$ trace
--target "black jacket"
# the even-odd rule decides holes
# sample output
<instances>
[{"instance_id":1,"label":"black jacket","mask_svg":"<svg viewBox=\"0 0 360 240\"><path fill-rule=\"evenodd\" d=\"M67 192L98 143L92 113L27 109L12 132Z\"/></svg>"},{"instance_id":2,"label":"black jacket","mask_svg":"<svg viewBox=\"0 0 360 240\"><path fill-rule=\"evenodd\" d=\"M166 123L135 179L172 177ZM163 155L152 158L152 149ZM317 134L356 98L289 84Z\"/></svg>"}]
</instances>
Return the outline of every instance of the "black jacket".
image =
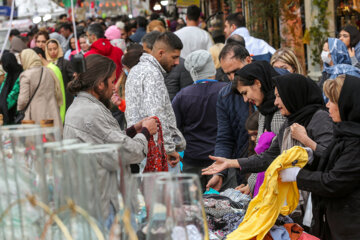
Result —
<instances>
[{"instance_id":1,"label":"black jacket","mask_svg":"<svg viewBox=\"0 0 360 240\"><path fill-rule=\"evenodd\" d=\"M184 62L185 60L182 58L180 58L179 63L176 67L174 67L170 73L165 76L165 84L168 90L169 95L171 102L175 96L181 89L185 87L193 84L194 82L189 72L185 69Z\"/></svg>"},{"instance_id":2,"label":"black jacket","mask_svg":"<svg viewBox=\"0 0 360 240\"><path fill-rule=\"evenodd\" d=\"M311 171L304 169L300 170L297 179L297 184L299 189L312 192L313 210L312 234L323 239L329 240L336 239L356 240L360 239L360 145L360 133L358 137L353 136L349 137L343 134L338 134L335 127L334 132L335 138L329 147L326 155L321 160L317 171ZM354 132L354 129L349 130Z\"/></svg>"},{"instance_id":3,"label":"black jacket","mask_svg":"<svg viewBox=\"0 0 360 240\"><path fill-rule=\"evenodd\" d=\"M66 110L70 106L73 101L74 97L67 89L67 86L69 82L73 79L73 76L74 72L72 66L70 62L64 59L64 57L62 57L58 59L57 65L61 71L65 88L66 100Z\"/></svg>"}]
</instances>

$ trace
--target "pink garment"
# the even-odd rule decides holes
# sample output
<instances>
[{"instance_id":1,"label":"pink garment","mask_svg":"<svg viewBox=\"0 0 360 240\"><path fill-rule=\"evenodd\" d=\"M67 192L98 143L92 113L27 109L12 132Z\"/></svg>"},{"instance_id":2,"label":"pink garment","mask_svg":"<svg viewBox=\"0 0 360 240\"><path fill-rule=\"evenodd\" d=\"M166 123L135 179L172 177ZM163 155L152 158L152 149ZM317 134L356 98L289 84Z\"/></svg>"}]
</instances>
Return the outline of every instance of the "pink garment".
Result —
<instances>
[{"instance_id":1,"label":"pink garment","mask_svg":"<svg viewBox=\"0 0 360 240\"><path fill-rule=\"evenodd\" d=\"M34 37L30 43L30 48L35 48L36 46L35 39Z\"/></svg>"},{"instance_id":2,"label":"pink garment","mask_svg":"<svg viewBox=\"0 0 360 240\"><path fill-rule=\"evenodd\" d=\"M254 149L257 154L260 154L267 150L270 146L274 137L277 136L272 132L264 132L260 137L258 143ZM255 197L258 193L259 189L261 186L264 180L264 176L265 172L262 172L258 173L254 189L254 192L253 197Z\"/></svg>"},{"instance_id":3,"label":"pink garment","mask_svg":"<svg viewBox=\"0 0 360 240\"><path fill-rule=\"evenodd\" d=\"M314 236L307 233L303 232L298 240L320 240L320 239Z\"/></svg>"},{"instance_id":4,"label":"pink garment","mask_svg":"<svg viewBox=\"0 0 360 240\"><path fill-rule=\"evenodd\" d=\"M121 37L121 33L119 29L114 25L110 26L105 32L105 37L109 40L120 39Z\"/></svg>"}]
</instances>

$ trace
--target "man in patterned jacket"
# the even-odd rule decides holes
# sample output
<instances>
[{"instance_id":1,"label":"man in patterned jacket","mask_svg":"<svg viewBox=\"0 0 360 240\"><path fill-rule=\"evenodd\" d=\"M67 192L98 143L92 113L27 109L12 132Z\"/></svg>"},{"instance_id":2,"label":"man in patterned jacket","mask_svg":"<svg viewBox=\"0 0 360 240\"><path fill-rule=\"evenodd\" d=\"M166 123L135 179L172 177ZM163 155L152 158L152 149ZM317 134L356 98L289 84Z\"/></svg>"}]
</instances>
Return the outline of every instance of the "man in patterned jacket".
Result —
<instances>
[{"instance_id":1,"label":"man in patterned jacket","mask_svg":"<svg viewBox=\"0 0 360 240\"><path fill-rule=\"evenodd\" d=\"M126 81L125 90L125 97L127 105L125 116L128 124L131 125L148 116L158 116L162 125L165 149L168 156L168 162L173 167L179 162L180 158L178 151L184 150L186 143L184 137L177 128L175 116L164 80L164 74L169 71L179 63L179 58L181 50L183 46L181 40L174 34L170 32L165 32L160 35L155 42L152 49L151 54L144 53L141 57L139 63L131 69Z\"/></svg>"}]
</instances>

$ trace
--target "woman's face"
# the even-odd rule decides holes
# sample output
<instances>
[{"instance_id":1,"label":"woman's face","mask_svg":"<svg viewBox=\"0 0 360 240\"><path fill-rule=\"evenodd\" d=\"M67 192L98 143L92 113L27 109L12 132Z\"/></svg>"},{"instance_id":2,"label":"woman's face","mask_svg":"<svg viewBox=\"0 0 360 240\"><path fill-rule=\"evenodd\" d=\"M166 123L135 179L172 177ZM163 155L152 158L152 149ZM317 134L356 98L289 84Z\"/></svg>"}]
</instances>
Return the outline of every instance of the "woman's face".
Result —
<instances>
[{"instance_id":1,"label":"woman's face","mask_svg":"<svg viewBox=\"0 0 360 240\"><path fill-rule=\"evenodd\" d=\"M334 103L329 100L327 104L326 105L326 106L329 110L330 117L332 118L333 122L341 122L341 118L340 116L338 104Z\"/></svg>"},{"instance_id":2,"label":"woman's face","mask_svg":"<svg viewBox=\"0 0 360 240\"><path fill-rule=\"evenodd\" d=\"M282 100L279 95L277 88L275 86L275 98L276 96L275 100L274 105L277 106L280 111L280 113L284 116L289 116L291 114L287 109L282 101Z\"/></svg>"},{"instance_id":3,"label":"woman's face","mask_svg":"<svg viewBox=\"0 0 360 240\"><path fill-rule=\"evenodd\" d=\"M80 44L80 47L82 51L87 52L89 49L89 44L88 46L86 38L81 37L79 40Z\"/></svg>"},{"instance_id":4,"label":"woman's face","mask_svg":"<svg viewBox=\"0 0 360 240\"><path fill-rule=\"evenodd\" d=\"M259 80L255 80L255 82L253 85L249 86L243 86L239 84L238 85L237 89L242 96L245 102L247 102L257 105L255 106L259 106L262 104L264 97L264 95L261 90L261 84Z\"/></svg>"},{"instance_id":5,"label":"woman's face","mask_svg":"<svg viewBox=\"0 0 360 240\"><path fill-rule=\"evenodd\" d=\"M350 48L350 34L344 30L341 30L339 34L339 39L345 44L347 48Z\"/></svg>"},{"instance_id":6,"label":"woman's face","mask_svg":"<svg viewBox=\"0 0 360 240\"><path fill-rule=\"evenodd\" d=\"M44 50L45 52L46 41L47 41L44 35L39 35L36 40L35 43L36 47L38 47Z\"/></svg>"},{"instance_id":7,"label":"woman's face","mask_svg":"<svg viewBox=\"0 0 360 240\"><path fill-rule=\"evenodd\" d=\"M76 49L75 42L75 38L71 38L70 42L71 46L71 48L75 50Z\"/></svg>"},{"instance_id":8,"label":"woman's face","mask_svg":"<svg viewBox=\"0 0 360 240\"><path fill-rule=\"evenodd\" d=\"M47 47L48 47L48 51L49 55L52 59L56 59L58 55L59 49L58 50L58 45L56 43L50 42Z\"/></svg>"},{"instance_id":9,"label":"woman's face","mask_svg":"<svg viewBox=\"0 0 360 240\"><path fill-rule=\"evenodd\" d=\"M290 73L294 73L295 71L295 70L292 66L288 64L283 61L279 60L278 60L273 63L273 67L284 69L290 72Z\"/></svg>"}]
</instances>

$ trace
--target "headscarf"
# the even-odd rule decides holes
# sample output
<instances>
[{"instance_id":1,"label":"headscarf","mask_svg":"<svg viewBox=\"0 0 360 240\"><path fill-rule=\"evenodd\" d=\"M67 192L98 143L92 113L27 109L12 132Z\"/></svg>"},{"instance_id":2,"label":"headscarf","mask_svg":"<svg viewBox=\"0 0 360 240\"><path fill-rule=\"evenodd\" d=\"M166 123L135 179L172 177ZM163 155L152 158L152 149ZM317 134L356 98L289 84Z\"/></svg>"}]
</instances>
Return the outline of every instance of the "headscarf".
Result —
<instances>
[{"instance_id":1,"label":"headscarf","mask_svg":"<svg viewBox=\"0 0 360 240\"><path fill-rule=\"evenodd\" d=\"M26 49L22 51L20 57L21 55L21 62L24 70L27 70L34 67L41 67L42 65L42 63L40 58L33 49Z\"/></svg>"},{"instance_id":2,"label":"headscarf","mask_svg":"<svg viewBox=\"0 0 360 240\"><path fill-rule=\"evenodd\" d=\"M338 103L340 114L341 120L344 121L348 121L360 123L360 97L359 93L360 85L360 78L354 77L355 76L346 75L345 79L339 98Z\"/></svg>"},{"instance_id":3,"label":"headscarf","mask_svg":"<svg viewBox=\"0 0 360 240\"><path fill-rule=\"evenodd\" d=\"M59 42L55 39L49 39L46 43L45 51L46 57L47 60L53 62L55 62L60 58L64 56L62 48ZM58 46L58 54L56 58L51 58L48 51L48 45L50 41L52 42L56 42Z\"/></svg>"},{"instance_id":4,"label":"headscarf","mask_svg":"<svg viewBox=\"0 0 360 240\"><path fill-rule=\"evenodd\" d=\"M16 107L13 107L13 109L8 109L7 98L9 94L13 88L17 79L22 71L22 66L18 63L16 58L14 54L12 53L4 53L4 54L1 59L2 66L5 71L7 74L5 81L4 81L2 89L0 95L0 111L3 116L4 124L8 124L12 122L14 120L16 112Z\"/></svg>"},{"instance_id":5,"label":"headscarf","mask_svg":"<svg viewBox=\"0 0 360 240\"><path fill-rule=\"evenodd\" d=\"M11 41L11 47L10 51L13 53L19 53L23 50L27 48L26 44L25 43L20 37L14 36Z\"/></svg>"},{"instance_id":6,"label":"headscarf","mask_svg":"<svg viewBox=\"0 0 360 240\"><path fill-rule=\"evenodd\" d=\"M350 47L355 47L360 40L360 32L356 27L351 25L349 25L345 26L342 30L343 30L349 33L350 35Z\"/></svg>"},{"instance_id":7,"label":"headscarf","mask_svg":"<svg viewBox=\"0 0 360 240\"><path fill-rule=\"evenodd\" d=\"M282 101L285 106L290 113L287 117L289 126L293 124L293 123L297 123L306 127L307 127L313 116L319 109L325 109L324 101L321 90L315 82L307 78L302 75L293 73L295 74L287 74L279 76L273 78L279 94Z\"/></svg>"},{"instance_id":8,"label":"headscarf","mask_svg":"<svg viewBox=\"0 0 360 240\"><path fill-rule=\"evenodd\" d=\"M274 90L274 86L272 78L279 75L269 63L265 61L257 61L243 67L240 70L236 71L235 75L247 80L251 81L256 79L261 82L261 89L264 95L264 98L262 103L258 108L261 114L265 116L265 128L267 131L271 131L271 123L273 115L278 109L274 104L275 99Z\"/></svg>"},{"instance_id":9,"label":"headscarf","mask_svg":"<svg viewBox=\"0 0 360 240\"><path fill-rule=\"evenodd\" d=\"M333 66L327 65L329 64L324 63L324 71L329 74L330 74L330 79L333 79L342 74L347 74L352 75L358 77L360 77L360 69L351 65L351 59L348 53L348 51L345 44L340 40L336 38L328 38L329 50L330 50L331 58L333 62Z\"/></svg>"}]
</instances>

